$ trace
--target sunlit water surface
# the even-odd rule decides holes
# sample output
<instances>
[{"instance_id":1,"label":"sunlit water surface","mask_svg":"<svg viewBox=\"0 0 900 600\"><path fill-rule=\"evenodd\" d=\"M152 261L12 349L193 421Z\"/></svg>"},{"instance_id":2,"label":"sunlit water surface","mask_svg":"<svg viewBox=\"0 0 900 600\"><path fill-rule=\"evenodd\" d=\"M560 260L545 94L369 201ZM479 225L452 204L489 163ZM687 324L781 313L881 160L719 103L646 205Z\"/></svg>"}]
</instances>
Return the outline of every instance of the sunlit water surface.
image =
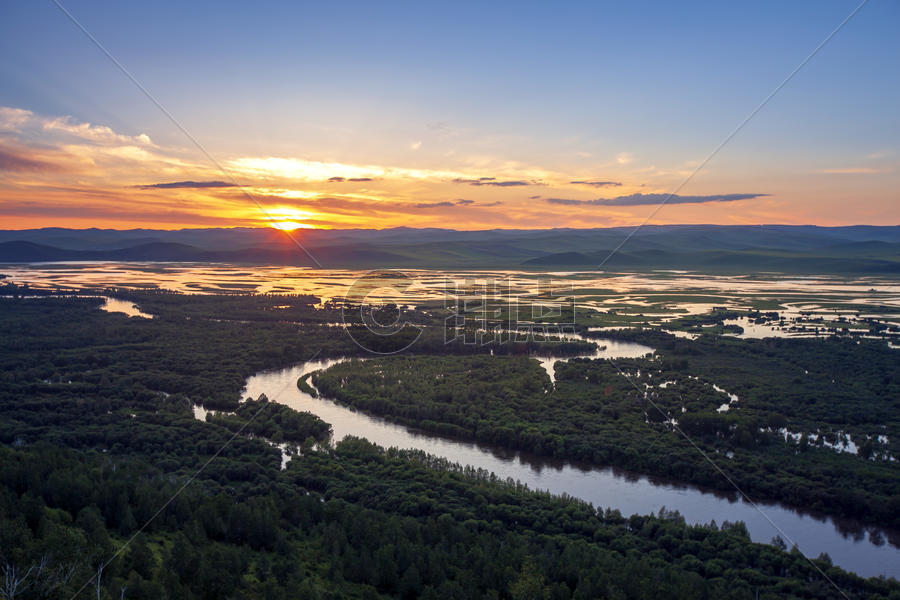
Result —
<instances>
[{"instance_id":1,"label":"sunlit water surface","mask_svg":"<svg viewBox=\"0 0 900 600\"><path fill-rule=\"evenodd\" d=\"M788 299L818 297L831 302L867 303L900 309L900 280L872 277L850 278L813 276L799 277L774 274L726 275L663 271L647 272L534 272L511 270L460 271L410 269L399 271L406 276L397 280L400 285L373 290L372 299L412 302L444 298L447 294L499 285L514 295L532 295L552 290L558 294L572 293L583 305L604 308L620 305L651 308L659 302L651 294L669 293L671 305L691 313L704 312L716 305L742 305L748 296ZM101 262L64 262L0 265L0 272L14 282L27 282L35 288L93 288L116 287L131 289L159 287L176 291L213 293L230 291L303 293L316 295L324 299L342 298L353 285L371 271L338 269L314 269L284 266L252 266L223 263ZM677 296L701 293L708 295L702 302Z\"/></svg>"},{"instance_id":2,"label":"sunlit water surface","mask_svg":"<svg viewBox=\"0 0 900 600\"><path fill-rule=\"evenodd\" d=\"M800 512L777 504L761 504L756 507L734 495L730 497L702 491L696 488L657 480L609 468L599 468L546 459L441 437L391 423L339 405L327 399L314 397L298 389L297 382L302 375L336 364L339 360L312 360L290 368L259 373L247 379L244 396L256 398L261 394L299 411L309 411L333 426L335 442L349 435L363 437L381 446L417 449L465 465L471 465L526 484L531 488L569 495L589 502L598 507L617 509L624 515L657 513L662 508L679 511L689 524L744 521L754 542L770 542L777 534L796 543L800 550L812 558L826 551L835 564L864 576L883 575L900 578L900 549L877 538L875 544L862 527ZM605 356L641 356L648 350L645 346L601 340ZM714 457L727 471L727 459L718 455ZM887 532L881 532L895 544L900 543Z\"/></svg>"}]
</instances>

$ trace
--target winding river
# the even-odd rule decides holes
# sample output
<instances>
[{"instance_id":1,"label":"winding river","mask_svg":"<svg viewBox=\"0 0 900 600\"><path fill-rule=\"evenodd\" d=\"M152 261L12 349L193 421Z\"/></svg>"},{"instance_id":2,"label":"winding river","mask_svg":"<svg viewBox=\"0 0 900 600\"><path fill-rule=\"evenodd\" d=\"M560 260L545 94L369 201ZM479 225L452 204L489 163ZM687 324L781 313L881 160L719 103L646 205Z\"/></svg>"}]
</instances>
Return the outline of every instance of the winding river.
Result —
<instances>
[{"instance_id":1,"label":"winding river","mask_svg":"<svg viewBox=\"0 0 900 600\"><path fill-rule=\"evenodd\" d=\"M754 542L768 542L777 535L796 543L802 552L813 558L825 551L836 565L864 576L884 576L900 578L900 549L884 541L882 535L868 536L863 528L800 512L777 504L761 504L756 507L738 497L706 492L694 487L664 482L610 468L588 467L440 437L398 425L346 408L326 399L313 397L297 388L297 380L305 374L329 367L345 359L308 361L289 368L258 373L247 380L243 396L257 398L260 394L297 410L312 412L332 425L336 442L348 435L363 437L385 447L412 448L493 472L502 477L521 481L530 487L579 498L599 507L618 509L623 515L656 513L662 508L679 511L689 524L743 520ZM641 356L653 350L645 346L608 340L592 340L605 347L593 353L593 357L612 357ZM552 370L552 359L540 358L542 365ZM900 540L891 538L896 545Z\"/></svg>"},{"instance_id":2,"label":"winding river","mask_svg":"<svg viewBox=\"0 0 900 600\"><path fill-rule=\"evenodd\" d=\"M776 534L796 543L806 555L814 557L825 551L835 564L864 576L886 576L900 578L900 534L872 533L857 525L804 513L776 504L761 504L758 508L734 495L730 497L608 468L589 467L443 438L390 423L338 405L326 399L312 397L298 389L297 380L303 375L330 366L344 359L308 361L289 368L258 373L246 381L244 397L257 397L261 394L295 409L314 413L333 426L335 441L349 435L364 437L381 446L418 449L456 462L491 471L502 477L521 481L530 487L579 498L599 507L618 509L623 515L656 513L662 508L679 511L689 523L744 521L754 541L769 542ZM608 340L591 340L605 347L589 355L594 358L638 357L653 350L645 346ZM127 302L108 297L102 310L124 313L132 317L151 317ZM176 273L186 281L196 282L210 267L204 264L202 272L177 266ZM80 277L91 276L109 286L108 272L88 266L84 271L75 269ZM732 279L723 278L722 282L705 279L701 283L707 287L714 283L730 290L736 285ZM539 361L553 379L553 357L539 357ZM299 290L309 292L307 283L320 273L306 272ZM148 279L158 283L158 265L150 265ZM50 270L50 282L56 284L68 282ZM28 273L38 278L49 270L45 267ZM244 281L247 273L235 271L232 276ZM207 412L197 407L195 414L202 419ZM871 283L857 284L860 289L872 288ZM813 281L816 290L821 292L821 282ZM610 281L600 280L595 287L607 285ZM130 284L133 272L122 278ZM76 267L64 265L65 274ZM715 460L728 461L718 455Z\"/></svg>"}]
</instances>

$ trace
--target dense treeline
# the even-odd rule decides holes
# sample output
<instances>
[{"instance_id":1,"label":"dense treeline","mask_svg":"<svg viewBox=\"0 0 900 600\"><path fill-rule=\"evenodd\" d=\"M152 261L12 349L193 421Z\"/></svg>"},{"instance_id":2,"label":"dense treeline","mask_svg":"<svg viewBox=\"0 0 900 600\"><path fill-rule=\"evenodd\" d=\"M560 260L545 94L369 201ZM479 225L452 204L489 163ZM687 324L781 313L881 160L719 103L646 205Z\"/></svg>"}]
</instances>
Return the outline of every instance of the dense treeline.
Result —
<instances>
[{"instance_id":1,"label":"dense treeline","mask_svg":"<svg viewBox=\"0 0 900 600\"><path fill-rule=\"evenodd\" d=\"M799 553L750 542L741 526L689 527L674 515L630 517L598 511L582 503L534 492L415 453L383 451L359 439L314 451L308 446L282 470L281 452L259 436L298 441L326 436L327 423L261 400L238 404L244 379L253 372L320 356L350 355L359 349L338 328L261 321L248 324L171 314L148 320L101 312L98 299L54 298L45 300L0 299L0 563L2 584L21 579L14 598L78 598L97 597L91 579L112 558L100 575L100 598L438 598L620 598L659 596L683 598L771 598L833 598L839 594ZM523 377L510 387L499 374L491 390L498 402L512 395L552 395L546 376L522 357L495 357L497 368L517 369ZM830 565L825 557L816 563L852 598L900 598L897 582L856 577ZM236 411L204 423L192 417L191 403ZM238 422L252 410L261 421ZM476 361L478 357L454 356L454 362ZM438 348L437 335L425 339Z\"/></svg>"},{"instance_id":2,"label":"dense treeline","mask_svg":"<svg viewBox=\"0 0 900 600\"><path fill-rule=\"evenodd\" d=\"M657 330L603 331L605 337L645 343L656 348L660 367L681 382L689 375L706 377L741 398L740 410L757 415L770 414L783 415L793 430L811 432L830 428L858 434L860 441L867 435L880 434L888 436L890 443L888 450L900 456L900 353L878 340L833 337L817 339L803 338L788 339L776 338L742 340L719 336L705 335L694 341L681 339Z\"/></svg>"},{"instance_id":3,"label":"dense treeline","mask_svg":"<svg viewBox=\"0 0 900 600\"><path fill-rule=\"evenodd\" d=\"M190 296L190 302L185 302L185 295L163 290L113 290L111 295L134 302L143 312L166 317L189 317L193 319L213 318L223 320L265 322L317 322L340 321L340 312L316 309L321 299L312 295L277 293L258 294L236 291L231 294L197 294Z\"/></svg>"},{"instance_id":4,"label":"dense treeline","mask_svg":"<svg viewBox=\"0 0 900 600\"><path fill-rule=\"evenodd\" d=\"M51 298L44 300L3 300L0 330L4 345L0 349L0 394L9 393L36 401L40 398L115 398L118 406L134 400L152 402L155 393L182 394L192 402L219 409L236 408L244 379L259 370L293 364L316 356L355 353L359 348L345 337L323 328L264 322L249 324L177 317L149 319L133 318L97 310L102 300L94 298Z\"/></svg>"},{"instance_id":5,"label":"dense treeline","mask_svg":"<svg viewBox=\"0 0 900 600\"><path fill-rule=\"evenodd\" d=\"M299 412L283 405L271 402L263 395L257 400L248 399L241 403L233 413L209 413L206 418L207 421L223 426L233 431L251 434L265 438L275 443L288 442L299 443L323 441L330 437L332 430L331 426L315 415L307 412Z\"/></svg>"},{"instance_id":6,"label":"dense treeline","mask_svg":"<svg viewBox=\"0 0 900 600\"><path fill-rule=\"evenodd\" d=\"M0 448L0 534L5 564L22 575L33 569L12 597L35 598L95 597L94 582L99 571L101 598L380 598L649 598L835 598L841 594L816 571L816 565L850 598L900 598L897 582L860 578L832 566L824 556L814 566L798 552L750 542L742 525L686 526L676 513L625 518L617 512L597 510L587 504L539 493L417 453L385 451L362 440L349 439L332 450L314 451L291 462L286 473L263 467L271 479L265 488L213 490L203 476L175 496L180 483L139 458L120 458L37 445L18 449ZM136 530L163 505L166 509L139 534Z\"/></svg>"},{"instance_id":7,"label":"dense treeline","mask_svg":"<svg viewBox=\"0 0 900 600\"><path fill-rule=\"evenodd\" d=\"M287 474L327 497L424 521L447 533L440 545L465 558L477 577L502 583L514 599L542 597L533 591L522 594L526 582L543 589L543 598L644 597L745 598L787 595L839 595L798 551L785 553L770 545L751 543L742 523L688 527L676 513L624 518L616 511L604 511L578 501L528 491L513 481L499 481L491 474L454 465L418 452L379 449L364 440L348 439L332 452L318 452L292 465ZM418 574L433 572L441 560L429 561L431 552L405 551L399 543L392 549L398 560L407 559ZM357 536L346 539L347 547L356 548L363 563L367 554L377 559L379 540ZM840 575L832 581L849 593L857 586ZM838 572L825 560L817 563L830 577ZM791 583L778 579L788 573L806 581ZM389 562L378 571L395 581ZM439 539L425 532L425 541ZM480 586L476 580L462 589ZM490 586L482 591L491 598ZM332 466L336 457L341 467Z\"/></svg>"},{"instance_id":8,"label":"dense treeline","mask_svg":"<svg viewBox=\"0 0 900 600\"><path fill-rule=\"evenodd\" d=\"M897 358L885 347L810 340L809 357L787 344L775 345L781 352L741 341L710 339L701 343L679 340L670 346L686 349L684 355L664 346L655 358L611 361L578 359L557 363L555 388L537 362L523 357L394 357L338 364L312 377L318 391L343 403L425 430L555 457L616 466L730 492L732 487L684 437L672 422L706 448L752 497L781 501L803 508L867 520L880 526L900 527L900 469L895 462L838 452L813 444L786 443L778 429L785 427L808 431L831 426L895 435L900 398L897 382ZM809 361L808 388L796 383L796 361ZM740 396L727 412L716 412L731 399L714 384ZM831 379L843 375L848 387L837 390ZM830 369L833 374L826 380L821 376Z\"/></svg>"}]
</instances>

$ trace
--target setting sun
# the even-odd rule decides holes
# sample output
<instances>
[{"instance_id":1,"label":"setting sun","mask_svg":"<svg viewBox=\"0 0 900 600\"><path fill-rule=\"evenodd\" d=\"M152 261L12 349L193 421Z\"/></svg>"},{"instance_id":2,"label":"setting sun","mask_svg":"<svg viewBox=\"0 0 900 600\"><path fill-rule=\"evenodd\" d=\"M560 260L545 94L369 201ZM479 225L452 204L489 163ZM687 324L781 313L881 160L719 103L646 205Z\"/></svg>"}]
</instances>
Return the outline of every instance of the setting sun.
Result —
<instances>
[{"instance_id":1,"label":"setting sun","mask_svg":"<svg viewBox=\"0 0 900 600\"><path fill-rule=\"evenodd\" d=\"M299 210L293 207L287 206L279 206L271 208L264 209L267 216L267 224L272 227L280 230L289 231L297 229L310 229L315 228L314 225L305 222L316 218L317 214L307 211Z\"/></svg>"},{"instance_id":2,"label":"setting sun","mask_svg":"<svg viewBox=\"0 0 900 600\"><path fill-rule=\"evenodd\" d=\"M314 228L313 226L308 224L295 222L296 221L281 221L271 223L271 227L281 230L289 231L297 229L310 229Z\"/></svg>"}]
</instances>

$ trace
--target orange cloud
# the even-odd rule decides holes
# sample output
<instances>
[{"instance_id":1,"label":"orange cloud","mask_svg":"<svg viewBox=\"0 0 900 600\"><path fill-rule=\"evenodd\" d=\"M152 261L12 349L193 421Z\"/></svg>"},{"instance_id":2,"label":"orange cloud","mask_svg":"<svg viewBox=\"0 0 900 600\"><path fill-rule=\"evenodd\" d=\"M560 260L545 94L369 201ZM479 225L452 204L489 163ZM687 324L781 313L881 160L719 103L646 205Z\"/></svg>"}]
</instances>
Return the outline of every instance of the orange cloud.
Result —
<instances>
[{"instance_id":1,"label":"orange cloud","mask_svg":"<svg viewBox=\"0 0 900 600\"><path fill-rule=\"evenodd\" d=\"M584 170L552 169L492 158L462 158L439 169L425 164L390 165L364 164L286 156L219 156L226 172L219 171L197 152L159 145L145 132L126 133L67 117L45 117L23 109L0 107L0 218L6 228L55 226L144 227L242 226L387 228L399 225L464 229L582 227L637 224L643 221L656 203L680 182L681 162L668 170L639 164L628 152ZM838 199L832 199L834 214L824 215L821 193L803 192L800 184L769 184L719 179L715 184L719 189L693 189L681 197L696 199L734 199L730 191L752 189L774 194L774 199L757 194L741 196L742 202L705 202L702 206L673 202L654 217L653 223L694 222L757 223L764 218L772 222L839 222ZM596 198L602 190L616 191L607 198ZM851 173L847 168L828 172Z\"/></svg>"}]
</instances>

